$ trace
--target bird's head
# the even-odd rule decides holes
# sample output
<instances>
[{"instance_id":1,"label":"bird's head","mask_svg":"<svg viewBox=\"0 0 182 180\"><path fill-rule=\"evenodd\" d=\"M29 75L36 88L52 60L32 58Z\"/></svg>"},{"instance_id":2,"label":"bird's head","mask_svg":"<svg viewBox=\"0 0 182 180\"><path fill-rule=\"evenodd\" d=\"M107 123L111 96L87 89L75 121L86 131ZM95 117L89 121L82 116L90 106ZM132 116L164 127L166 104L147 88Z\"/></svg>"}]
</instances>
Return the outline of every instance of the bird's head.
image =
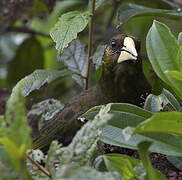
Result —
<instances>
[{"instance_id":1,"label":"bird's head","mask_svg":"<svg viewBox=\"0 0 182 180\"><path fill-rule=\"evenodd\" d=\"M109 42L105 50L103 61L104 66L109 70L114 69L112 68L119 65L117 64L122 64L123 62L127 63L130 62L137 62L139 56L140 46L140 41L134 37L126 35L120 34L115 36L109 41Z\"/></svg>"},{"instance_id":2,"label":"bird's head","mask_svg":"<svg viewBox=\"0 0 182 180\"><path fill-rule=\"evenodd\" d=\"M109 42L105 49L105 50L102 62L103 62L102 71L102 75L100 81L100 86L105 95L113 102L125 102L134 104L138 104L140 95L144 93L149 87L142 70L142 63L140 55L139 57L140 47L140 41L134 37L127 35L120 34L113 37Z\"/></svg>"}]
</instances>

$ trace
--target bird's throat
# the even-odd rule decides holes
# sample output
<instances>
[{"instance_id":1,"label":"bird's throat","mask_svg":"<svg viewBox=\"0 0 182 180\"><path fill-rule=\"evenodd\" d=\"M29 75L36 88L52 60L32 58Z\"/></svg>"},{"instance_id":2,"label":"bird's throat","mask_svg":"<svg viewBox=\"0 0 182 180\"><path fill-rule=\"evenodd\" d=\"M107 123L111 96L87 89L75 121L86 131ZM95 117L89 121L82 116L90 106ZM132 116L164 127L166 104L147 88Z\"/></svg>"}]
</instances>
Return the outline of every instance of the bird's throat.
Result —
<instances>
[{"instance_id":1,"label":"bird's throat","mask_svg":"<svg viewBox=\"0 0 182 180\"><path fill-rule=\"evenodd\" d=\"M140 63L134 63L131 61L127 61L117 65L111 70L104 68L103 69L102 79L100 81L99 85L101 89L101 92L107 97L108 101L113 102L131 103L137 105L141 104L140 96L144 93L148 92L148 89L150 89L142 71L142 68Z\"/></svg>"}]
</instances>

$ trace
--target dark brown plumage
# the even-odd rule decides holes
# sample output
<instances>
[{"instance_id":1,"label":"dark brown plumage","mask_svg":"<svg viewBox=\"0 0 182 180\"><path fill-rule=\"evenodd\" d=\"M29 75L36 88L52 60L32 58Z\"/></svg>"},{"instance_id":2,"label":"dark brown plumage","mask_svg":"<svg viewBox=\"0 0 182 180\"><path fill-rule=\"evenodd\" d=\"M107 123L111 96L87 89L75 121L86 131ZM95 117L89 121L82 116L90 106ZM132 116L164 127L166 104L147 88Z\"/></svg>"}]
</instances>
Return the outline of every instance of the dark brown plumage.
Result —
<instances>
[{"instance_id":1,"label":"dark brown plumage","mask_svg":"<svg viewBox=\"0 0 182 180\"><path fill-rule=\"evenodd\" d=\"M107 46L103 57L102 74L101 78L99 82L96 86L92 87L78 96L72 99L58 115L55 119L52 120L40 130L40 132L33 137L33 144L34 148L43 148L51 143L52 140L57 139L64 144L68 144L77 131L83 124L77 118L82 114L92 107L98 105L114 102L133 103L131 104L139 105L141 102L140 96L150 90L150 87L146 81L144 76L142 70L141 60L139 55L140 47L140 42L135 38L130 36L122 35L117 35L111 39Z\"/></svg>"}]
</instances>

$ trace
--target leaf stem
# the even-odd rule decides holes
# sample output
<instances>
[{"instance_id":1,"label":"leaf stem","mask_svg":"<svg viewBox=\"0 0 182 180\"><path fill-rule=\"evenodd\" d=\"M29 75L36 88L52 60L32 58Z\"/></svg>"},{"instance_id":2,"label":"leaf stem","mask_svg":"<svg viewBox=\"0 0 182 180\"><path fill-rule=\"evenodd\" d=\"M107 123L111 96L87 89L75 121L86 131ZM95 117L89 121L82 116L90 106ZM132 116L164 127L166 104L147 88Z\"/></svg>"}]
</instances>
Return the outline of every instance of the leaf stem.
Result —
<instances>
[{"instance_id":1,"label":"leaf stem","mask_svg":"<svg viewBox=\"0 0 182 180\"><path fill-rule=\"evenodd\" d=\"M88 52L87 67L86 75L85 86L85 90L89 89L88 88L88 84L90 71L90 67L92 62L92 48L93 32L93 23L94 19L95 7L95 0L92 0L91 5L91 17L89 25L89 33L88 48Z\"/></svg>"},{"instance_id":2,"label":"leaf stem","mask_svg":"<svg viewBox=\"0 0 182 180\"><path fill-rule=\"evenodd\" d=\"M29 155L27 155L27 159L31 161L32 163L33 164L41 171L47 176L50 178L51 178L51 176L49 172L42 166L37 162L32 159Z\"/></svg>"}]
</instances>

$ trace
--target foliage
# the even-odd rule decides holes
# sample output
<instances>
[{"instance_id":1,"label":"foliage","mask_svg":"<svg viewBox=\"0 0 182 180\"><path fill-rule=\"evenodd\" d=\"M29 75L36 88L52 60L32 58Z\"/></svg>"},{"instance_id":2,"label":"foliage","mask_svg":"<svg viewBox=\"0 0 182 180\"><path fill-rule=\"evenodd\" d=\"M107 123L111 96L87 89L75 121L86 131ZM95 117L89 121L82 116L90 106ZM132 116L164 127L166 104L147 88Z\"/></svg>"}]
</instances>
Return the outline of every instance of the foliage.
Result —
<instances>
[{"instance_id":1,"label":"foliage","mask_svg":"<svg viewBox=\"0 0 182 180\"><path fill-rule=\"evenodd\" d=\"M21 79L32 72L37 69L41 69L43 68L44 60L43 48L40 42L33 36L32 37L25 39L19 46L16 52L16 54L13 60L9 63L8 70L8 79L9 83L14 85L15 84ZM28 60L26 60L27 58L27 53L28 55ZM15 68L16 66L16 70L15 72Z\"/></svg>"},{"instance_id":2,"label":"foliage","mask_svg":"<svg viewBox=\"0 0 182 180\"><path fill-rule=\"evenodd\" d=\"M154 179L159 180L166 180L166 177L158 171L153 168L150 160L148 154L148 150L150 146L151 143L149 142L145 142L145 141L143 142L138 145L139 149L139 151L140 157L144 167L145 167L146 171L147 171L147 175L145 179L150 180Z\"/></svg>"},{"instance_id":3,"label":"foliage","mask_svg":"<svg viewBox=\"0 0 182 180\"><path fill-rule=\"evenodd\" d=\"M147 38L146 42L148 55L151 63L154 69L158 76L172 88L181 99L182 97L181 90L182 86L181 82L178 80L172 77L169 73L171 71L181 71L181 62L182 48L178 41L175 38L170 31L165 25L160 23L156 21L155 20L147 36ZM157 47L159 46L160 48Z\"/></svg>"},{"instance_id":4,"label":"foliage","mask_svg":"<svg viewBox=\"0 0 182 180\"><path fill-rule=\"evenodd\" d=\"M26 157L26 153L27 149L31 148L30 127L29 129L28 125L25 112L24 101L20 92L17 92L17 88L15 86L10 97L10 98L7 103L7 108L3 124L1 124L0 131L0 144L4 145L1 148L1 154L8 154L10 159L5 160L5 162L2 161L2 165L12 169L11 164L8 164L8 162L11 162L13 166L16 170L21 178L26 177L28 178L28 174L24 163ZM8 178L12 176L12 172L11 174L9 174ZM7 176L7 174L5 171L4 175Z\"/></svg>"},{"instance_id":5,"label":"foliage","mask_svg":"<svg viewBox=\"0 0 182 180\"><path fill-rule=\"evenodd\" d=\"M61 55L60 60L62 60L65 65L74 73L76 73L72 75L73 80L74 78L78 84L83 87L84 85L84 78L82 77L86 77L87 61L87 56L85 52L85 44L82 43L78 40L74 40L70 45L69 47L65 49L63 54Z\"/></svg>"},{"instance_id":6,"label":"foliage","mask_svg":"<svg viewBox=\"0 0 182 180\"><path fill-rule=\"evenodd\" d=\"M0 82L1 88L5 83L7 87L19 81L14 88L6 104L6 112L0 118L0 179L52 179L75 180L80 179L131 180L152 180L156 179L165 180L165 176L153 167L149 156L149 152L154 152L164 154L172 164L181 170L182 162L182 111L181 101L182 97L182 35L179 31L181 27L178 21L182 18L181 3L175 0L171 2L167 0L143 1L127 1L123 2L119 0L103 0L89 1L81 0L57 1L54 7L54 3L47 4L40 0L33 3L27 3L23 1L23 5L27 6L21 15L17 8L24 9L17 1L14 5L15 18L13 18L9 11L3 15L5 11L13 6L12 2L2 3L0 18L4 24L0 29L4 36L0 41L0 66ZM70 75L83 87L85 82L89 79L91 84L98 82L102 71L102 58L104 54L105 45L100 44L114 34L113 27L116 23L119 30L136 35L146 40L147 60L145 48L142 48L142 53L147 61L143 61L143 71L152 88L152 94L148 95L142 108L131 104L121 103L111 103L94 107L82 114L78 120L87 121L77 133L70 144L64 148L57 141L53 141L48 151L44 153L40 150L32 150L31 130L28 125L27 117L34 115L40 118L38 124L40 128L59 113L64 106L60 101L47 99L46 90L43 94L42 101L33 106L27 115L26 110L29 105L32 92L36 90L42 91L44 85L56 83L56 79ZM116 153L108 154L102 154L102 143L113 145L138 151L140 159ZM53 90L51 98L62 89L63 95L58 97L64 100L80 91L72 82L70 77L62 81L61 87ZM95 36L93 45L94 55L87 58L86 52L88 48L86 44L88 35L86 26L90 23L88 30ZM88 68L88 59L92 61L95 68ZM91 30L91 19L95 25L94 31ZM54 63L58 50L57 58L62 61ZM92 72L89 78L87 74L88 69ZM95 12L91 13L91 7L95 7ZM18 34L10 34L11 30ZM26 33L26 36L21 35L21 32ZM27 101L25 105L25 99L28 95ZM173 28L171 33L169 26ZM178 39L174 36L178 33ZM53 44L56 43L56 51ZM32 8L27 7L32 4ZM147 37L144 32L148 32ZM154 20L154 16L158 21ZM52 70L42 68L48 68Z\"/></svg>"},{"instance_id":7,"label":"foliage","mask_svg":"<svg viewBox=\"0 0 182 180\"><path fill-rule=\"evenodd\" d=\"M107 155L99 156L97 159L98 162L99 160L99 163L97 163L98 168L107 170L113 172L117 171L118 173L126 179L142 179L142 176L145 176L145 172L141 164L141 161L130 157L125 155L117 154L105 154ZM143 170L143 174L141 173Z\"/></svg>"},{"instance_id":8,"label":"foliage","mask_svg":"<svg viewBox=\"0 0 182 180\"><path fill-rule=\"evenodd\" d=\"M169 10L161 9L149 8L147 7L134 4L126 4L120 7L118 14L119 14L118 19L119 17L120 22L125 23L130 19L135 17L146 16L166 17L173 18L182 18L182 12L176 12L176 10Z\"/></svg>"},{"instance_id":9,"label":"foliage","mask_svg":"<svg viewBox=\"0 0 182 180\"><path fill-rule=\"evenodd\" d=\"M76 39L78 33L84 30L84 29L88 23L89 16L89 12L85 12L73 11L74 12L69 12L61 16L58 22L55 26L51 31L50 34L53 39L56 43L56 49L60 52L62 52L64 48L68 47L68 45L72 40Z\"/></svg>"}]
</instances>

